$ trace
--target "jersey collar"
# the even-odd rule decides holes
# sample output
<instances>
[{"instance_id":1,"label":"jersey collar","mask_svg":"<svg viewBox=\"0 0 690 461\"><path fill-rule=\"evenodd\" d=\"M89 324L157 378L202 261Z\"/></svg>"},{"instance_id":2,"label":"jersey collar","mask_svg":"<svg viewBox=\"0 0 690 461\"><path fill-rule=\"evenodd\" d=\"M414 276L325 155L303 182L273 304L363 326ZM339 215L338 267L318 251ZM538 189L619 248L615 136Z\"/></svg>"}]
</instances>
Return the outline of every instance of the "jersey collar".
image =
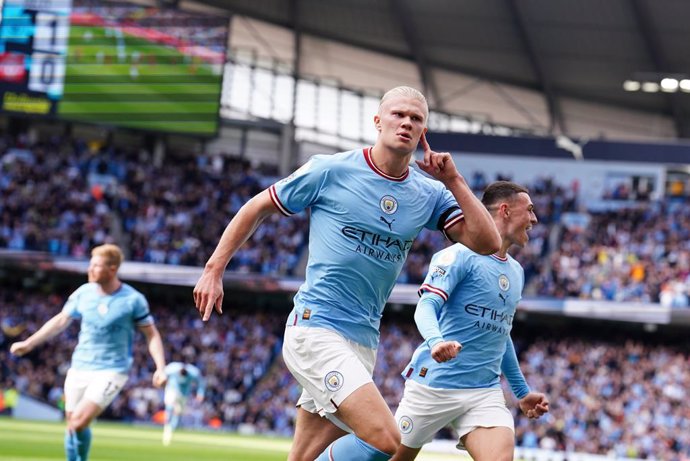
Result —
<instances>
[{"instance_id":1,"label":"jersey collar","mask_svg":"<svg viewBox=\"0 0 690 461\"><path fill-rule=\"evenodd\" d=\"M490 256L497 260L501 262L507 262L508 260L507 255L506 257L502 257L495 253L491 255Z\"/></svg>"},{"instance_id":2,"label":"jersey collar","mask_svg":"<svg viewBox=\"0 0 690 461\"><path fill-rule=\"evenodd\" d=\"M389 180L399 182L404 181L409 175L409 166L406 170L401 176L392 176L387 174L380 169L375 165L371 156L372 146L367 148L363 149L364 156L367 163L372 170L379 175Z\"/></svg>"}]
</instances>

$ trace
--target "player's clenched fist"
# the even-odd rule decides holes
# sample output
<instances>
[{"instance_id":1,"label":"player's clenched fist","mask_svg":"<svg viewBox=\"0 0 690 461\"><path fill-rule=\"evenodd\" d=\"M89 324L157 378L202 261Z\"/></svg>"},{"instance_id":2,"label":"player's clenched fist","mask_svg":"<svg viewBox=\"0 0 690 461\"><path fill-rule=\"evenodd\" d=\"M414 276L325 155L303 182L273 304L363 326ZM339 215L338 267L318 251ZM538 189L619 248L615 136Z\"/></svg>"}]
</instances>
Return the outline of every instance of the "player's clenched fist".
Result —
<instances>
[{"instance_id":1,"label":"player's clenched fist","mask_svg":"<svg viewBox=\"0 0 690 461\"><path fill-rule=\"evenodd\" d=\"M456 357L461 350L463 346L457 341L443 341L435 345L434 345L431 351L431 355L434 360L439 363L445 362L450 360Z\"/></svg>"}]
</instances>

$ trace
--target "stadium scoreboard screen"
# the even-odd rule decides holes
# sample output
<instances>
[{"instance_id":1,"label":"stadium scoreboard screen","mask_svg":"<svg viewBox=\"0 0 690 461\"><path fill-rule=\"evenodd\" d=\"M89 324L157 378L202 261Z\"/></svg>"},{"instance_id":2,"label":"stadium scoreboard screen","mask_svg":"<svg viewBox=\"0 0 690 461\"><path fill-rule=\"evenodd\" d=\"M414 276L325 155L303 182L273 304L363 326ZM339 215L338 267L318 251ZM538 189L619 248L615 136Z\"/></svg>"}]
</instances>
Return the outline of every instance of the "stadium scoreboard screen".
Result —
<instances>
[{"instance_id":1,"label":"stadium scoreboard screen","mask_svg":"<svg viewBox=\"0 0 690 461\"><path fill-rule=\"evenodd\" d=\"M3 111L14 113L42 115L56 114L59 101L63 94L65 71L65 63L68 41L71 0L0 0L0 79L0 106Z\"/></svg>"},{"instance_id":2,"label":"stadium scoreboard screen","mask_svg":"<svg viewBox=\"0 0 690 461\"><path fill-rule=\"evenodd\" d=\"M76 0L0 0L0 111L11 114L57 117L64 120L151 131L206 136L213 136L217 133L223 72L225 61L229 18L218 15L161 8L124 1Z\"/></svg>"}]
</instances>

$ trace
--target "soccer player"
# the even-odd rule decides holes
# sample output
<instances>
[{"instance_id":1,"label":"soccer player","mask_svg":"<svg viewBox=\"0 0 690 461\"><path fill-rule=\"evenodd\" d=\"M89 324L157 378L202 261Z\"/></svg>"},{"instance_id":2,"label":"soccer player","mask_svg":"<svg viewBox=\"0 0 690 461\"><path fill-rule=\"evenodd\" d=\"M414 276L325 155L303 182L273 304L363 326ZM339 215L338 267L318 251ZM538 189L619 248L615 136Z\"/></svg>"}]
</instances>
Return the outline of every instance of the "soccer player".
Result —
<instances>
[{"instance_id":1,"label":"soccer player","mask_svg":"<svg viewBox=\"0 0 690 461\"><path fill-rule=\"evenodd\" d=\"M438 252L432 259L427 276L419 291L421 296L415 312L415 321L425 341L418 347L403 374L406 379L404 394L395 416L402 435L402 443L393 460L414 460L423 445L431 441L436 432L451 424L459 434L458 448L465 447L474 461L505 461L514 459L514 421L507 407L500 383L501 372L505 375L522 411L530 418L538 418L548 411L548 400L543 393L531 392L520 369L510 334L515 311L522 294L524 275L523 269L507 252L512 245L524 246L528 240L528 232L537 221L528 190L512 182L499 181L487 186L481 201L491 213L502 238L501 250L491 255L480 255L459 243Z\"/></svg>"},{"instance_id":2,"label":"soccer player","mask_svg":"<svg viewBox=\"0 0 690 461\"><path fill-rule=\"evenodd\" d=\"M164 446L170 445L174 430L178 427L181 415L187 400L194 387L196 387L196 398L197 402L202 402L204 397L205 387L205 383L200 371L195 365L178 362L172 362L166 366L165 371L167 378L164 395L165 411L165 422L162 441Z\"/></svg>"},{"instance_id":3,"label":"soccer player","mask_svg":"<svg viewBox=\"0 0 690 461\"><path fill-rule=\"evenodd\" d=\"M382 312L414 239L423 227L442 230L450 239L463 243L479 253L492 253L498 250L500 238L492 219L456 168L450 154L433 152L425 138L428 108L424 95L409 87L397 87L384 94L374 121L378 136L375 146L331 155L317 155L291 175L269 187L246 203L228 225L194 289L195 305L206 322L214 309L222 314L222 274L230 259L266 216L278 212L288 216L310 208L309 257L305 281L294 298L294 308L288 317L282 355L289 369L305 390L300 399L290 461L322 459L367 461L389 459L398 447L400 435L391 412L372 380ZM437 182L408 167L420 139L424 150L423 161L416 161L419 168L434 177Z\"/></svg>"},{"instance_id":4,"label":"soccer player","mask_svg":"<svg viewBox=\"0 0 690 461\"><path fill-rule=\"evenodd\" d=\"M149 351L156 365L156 370L153 375L153 385L160 388L165 382L165 360L161 337L154 323L145 297L131 286L120 281L116 275L124 256L119 247L110 243L93 248L88 269L88 282L71 294L60 313L51 318L35 333L25 340L12 344L10 352L18 356L25 355L41 344L65 330L73 319L80 319L81 325L78 342L73 354L71 366L66 375L64 390L67 428L64 442L67 461L88 461L91 441L90 423L114 400L125 384L133 360L132 345L135 329L142 331L146 338Z\"/></svg>"}]
</instances>

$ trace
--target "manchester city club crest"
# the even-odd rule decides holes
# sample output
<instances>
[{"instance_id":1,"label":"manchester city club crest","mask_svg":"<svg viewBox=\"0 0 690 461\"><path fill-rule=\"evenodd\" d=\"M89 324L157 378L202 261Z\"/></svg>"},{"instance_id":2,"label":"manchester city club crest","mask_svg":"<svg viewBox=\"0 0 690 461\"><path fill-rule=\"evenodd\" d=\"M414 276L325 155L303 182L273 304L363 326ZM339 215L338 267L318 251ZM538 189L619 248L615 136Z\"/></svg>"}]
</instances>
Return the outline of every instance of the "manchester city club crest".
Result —
<instances>
[{"instance_id":1,"label":"manchester city club crest","mask_svg":"<svg viewBox=\"0 0 690 461\"><path fill-rule=\"evenodd\" d=\"M395 213L398 207L398 202L394 197L390 195L386 195L381 198L380 203L380 207L383 212L389 215Z\"/></svg>"},{"instance_id":2,"label":"manchester city club crest","mask_svg":"<svg viewBox=\"0 0 690 461\"><path fill-rule=\"evenodd\" d=\"M508 278L505 274L501 274L498 279L499 288L503 291L507 291L510 287L510 283Z\"/></svg>"},{"instance_id":3,"label":"manchester city club crest","mask_svg":"<svg viewBox=\"0 0 690 461\"><path fill-rule=\"evenodd\" d=\"M102 303L98 305L97 309L98 313L102 316L105 316L108 312L109 309L107 304Z\"/></svg>"},{"instance_id":4,"label":"manchester city club crest","mask_svg":"<svg viewBox=\"0 0 690 461\"><path fill-rule=\"evenodd\" d=\"M332 371L327 373L324 380L326 388L330 391L334 392L342 388L344 381L343 375L337 371Z\"/></svg>"},{"instance_id":5,"label":"manchester city club crest","mask_svg":"<svg viewBox=\"0 0 690 461\"><path fill-rule=\"evenodd\" d=\"M411 432L413 428L413 423L410 417L406 416L402 416L399 421L399 424L398 422L400 432L404 434L407 434Z\"/></svg>"}]
</instances>

